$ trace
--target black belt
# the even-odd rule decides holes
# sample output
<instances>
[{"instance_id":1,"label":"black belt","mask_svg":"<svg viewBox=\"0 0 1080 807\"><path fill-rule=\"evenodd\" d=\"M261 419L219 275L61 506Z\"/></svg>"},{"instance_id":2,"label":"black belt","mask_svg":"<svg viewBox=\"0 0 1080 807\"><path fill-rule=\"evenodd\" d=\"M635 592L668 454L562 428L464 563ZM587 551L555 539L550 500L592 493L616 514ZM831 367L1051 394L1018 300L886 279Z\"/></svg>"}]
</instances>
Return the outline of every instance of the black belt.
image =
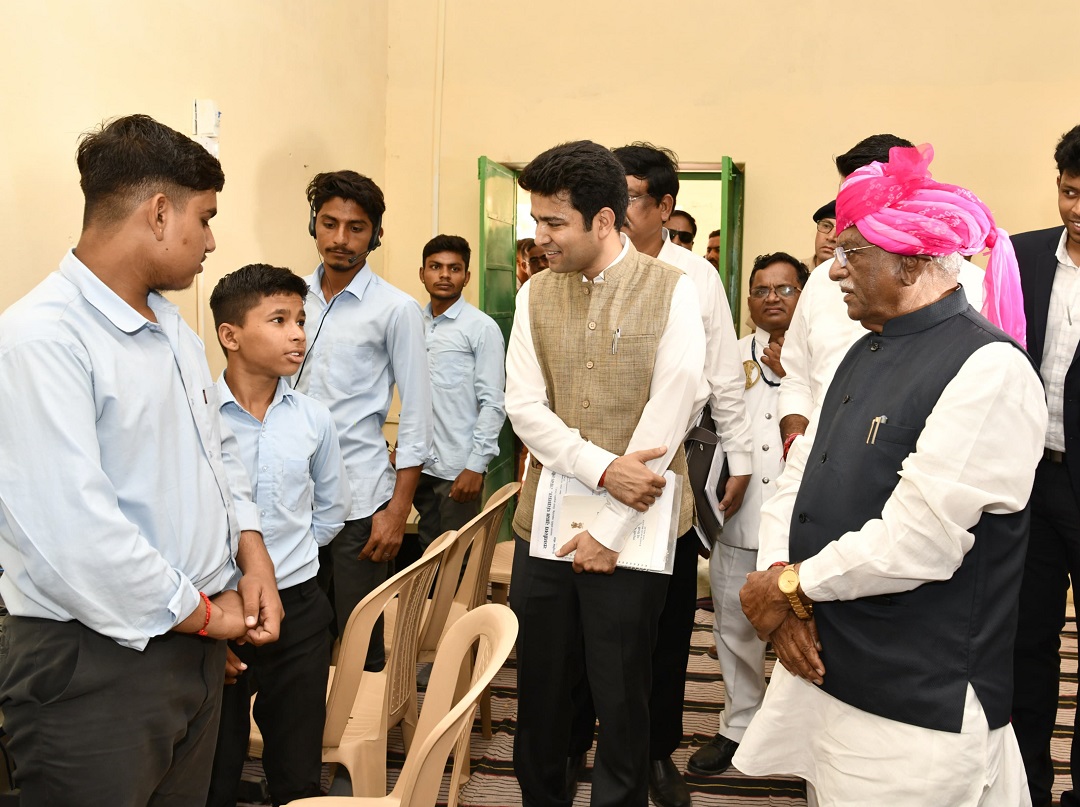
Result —
<instances>
[{"instance_id":1,"label":"black belt","mask_svg":"<svg viewBox=\"0 0 1080 807\"><path fill-rule=\"evenodd\" d=\"M1065 461L1065 452L1044 448L1044 459L1045 459L1052 463L1059 464L1063 464Z\"/></svg>"}]
</instances>

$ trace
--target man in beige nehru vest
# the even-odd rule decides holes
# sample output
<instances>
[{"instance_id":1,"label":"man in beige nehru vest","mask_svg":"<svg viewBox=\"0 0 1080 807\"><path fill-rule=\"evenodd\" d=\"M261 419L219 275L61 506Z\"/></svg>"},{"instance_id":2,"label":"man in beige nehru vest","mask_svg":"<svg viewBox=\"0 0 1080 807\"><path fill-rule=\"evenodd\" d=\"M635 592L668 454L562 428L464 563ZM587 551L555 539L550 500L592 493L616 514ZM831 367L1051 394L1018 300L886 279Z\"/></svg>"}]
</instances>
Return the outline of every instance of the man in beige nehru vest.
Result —
<instances>
[{"instance_id":1,"label":"man in beige nehru vest","mask_svg":"<svg viewBox=\"0 0 1080 807\"><path fill-rule=\"evenodd\" d=\"M573 799L566 783L566 759L572 713L571 690L585 670L600 723L592 783L592 805L646 805L651 655L668 582L666 574L615 568L620 554L665 485L665 469L685 477L686 465L681 444L703 376L705 340L692 282L680 272L636 251L622 230L628 202L624 169L609 151L594 143L583 141L557 146L531 161L518 181L530 193L537 245L543 247L551 270L530 279L520 290L507 358L506 413L533 458L513 524L516 540L511 603L521 625L517 644L519 703L514 765L526 807L568 807ZM585 531L556 537L561 557L575 552L573 563L531 556L529 544L537 495L537 484L544 466L606 496L602 509ZM693 505L688 483L678 501L678 535L690 528Z\"/></svg>"}]
</instances>

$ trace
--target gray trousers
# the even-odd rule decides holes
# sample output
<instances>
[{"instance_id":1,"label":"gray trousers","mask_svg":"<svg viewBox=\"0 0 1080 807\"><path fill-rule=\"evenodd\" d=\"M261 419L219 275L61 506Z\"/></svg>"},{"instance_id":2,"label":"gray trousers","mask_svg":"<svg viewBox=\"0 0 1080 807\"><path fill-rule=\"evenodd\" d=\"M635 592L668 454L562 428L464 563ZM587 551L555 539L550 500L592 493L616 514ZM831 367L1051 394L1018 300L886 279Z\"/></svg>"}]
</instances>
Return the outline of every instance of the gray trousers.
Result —
<instances>
[{"instance_id":1,"label":"gray trousers","mask_svg":"<svg viewBox=\"0 0 1080 807\"><path fill-rule=\"evenodd\" d=\"M44 805L76 805L94 807L202 807L206 800L215 748L224 675L226 642L171 632L153 639L142 652L127 648L77 622L7 616L0 644L0 706L4 714L4 730L11 735L10 749L17 765L16 780L24 807Z\"/></svg>"},{"instance_id":2,"label":"gray trousers","mask_svg":"<svg viewBox=\"0 0 1080 807\"><path fill-rule=\"evenodd\" d=\"M461 503L450 498L449 494L454 480L444 480L421 472L413 503L419 515L418 532L421 551L423 551L445 531L459 529L480 512L481 496L470 502Z\"/></svg>"}]
</instances>

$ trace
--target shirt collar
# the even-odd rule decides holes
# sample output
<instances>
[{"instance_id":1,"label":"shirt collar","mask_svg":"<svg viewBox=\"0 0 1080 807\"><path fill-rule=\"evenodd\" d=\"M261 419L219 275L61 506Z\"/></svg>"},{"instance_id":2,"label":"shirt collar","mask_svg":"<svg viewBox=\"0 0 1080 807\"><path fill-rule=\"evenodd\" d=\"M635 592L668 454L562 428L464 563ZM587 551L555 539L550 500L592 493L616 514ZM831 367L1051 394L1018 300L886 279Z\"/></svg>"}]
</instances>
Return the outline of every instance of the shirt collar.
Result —
<instances>
[{"instance_id":1,"label":"shirt collar","mask_svg":"<svg viewBox=\"0 0 1080 807\"><path fill-rule=\"evenodd\" d=\"M440 316L455 320L463 310L466 302L463 295L445 311ZM433 319L431 302L424 306L424 315L429 319Z\"/></svg>"},{"instance_id":2,"label":"shirt collar","mask_svg":"<svg viewBox=\"0 0 1080 807\"><path fill-rule=\"evenodd\" d=\"M760 346L768 346L771 336L768 332L758 326L755 331L754 337Z\"/></svg>"},{"instance_id":3,"label":"shirt collar","mask_svg":"<svg viewBox=\"0 0 1080 807\"><path fill-rule=\"evenodd\" d=\"M894 318L885 323L881 334L884 338L909 335L927 330L962 312L968 308L969 304L963 289L961 286L942 299L918 310Z\"/></svg>"},{"instance_id":4,"label":"shirt collar","mask_svg":"<svg viewBox=\"0 0 1080 807\"><path fill-rule=\"evenodd\" d=\"M1068 232L1066 228L1062 233L1056 252L1056 259L1059 264L1076 269L1080 269L1070 256L1067 249L1067 242Z\"/></svg>"},{"instance_id":5,"label":"shirt collar","mask_svg":"<svg viewBox=\"0 0 1080 807\"><path fill-rule=\"evenodd\" d=\"M219 409L230 403L244 411L242 406L237 402L233 393L225 379L227 368L219 376L217 383L220 404ZM279 378L273 399L268 410L275 407L284 400L293 403L295 392L284 378Z\"/></svg>"},{"instance_id":6,"label":"shirt collar","mask_svg":"<svg viewBox=\"0 0 1080 807\"><path fill-rule=\"evenodd\" d=\"M73 249L67 252L60 264L60 273L76 287L85 299L117 328L125 333L133 334L152 323L128 304L76 257ZM158 292L152 291L148 294L147 303L160 320L163 317L178 316L178 307L168 301Z\"/></svg>"},{"instance_id":7,"label":"shirt collar","mask_svg":"<svg viewBox=\"0 0 1080 807\"><path fill-rule=\"evenodd\" d=\"M636 249L633 246L629 238L625 234L620 232L619 236L622 247L620 252L616 258L602 271L593 279L593 282L604 282L605 277L605 273L612 269L619 264L629 256L631 252L636 253ZM582 274L582 281L588 282L586 278Z\"/></svg>"},{"instance_id":8,"label":"shirt collar","mask_svg":"<svg viewBox=\"0 0 1080 807\"><path fill-rule=\"evenodd\" d=\"M359 271L345 288L341 290L338 294L349 292L359 300L362 300L365 292L372 280L373 274L366 261ZM331 302L323 296L322 281L325 274L324 264L320 263L314 275L315 285L315 292L319 299L326 303Z\"/></svg>"}]
</instances>

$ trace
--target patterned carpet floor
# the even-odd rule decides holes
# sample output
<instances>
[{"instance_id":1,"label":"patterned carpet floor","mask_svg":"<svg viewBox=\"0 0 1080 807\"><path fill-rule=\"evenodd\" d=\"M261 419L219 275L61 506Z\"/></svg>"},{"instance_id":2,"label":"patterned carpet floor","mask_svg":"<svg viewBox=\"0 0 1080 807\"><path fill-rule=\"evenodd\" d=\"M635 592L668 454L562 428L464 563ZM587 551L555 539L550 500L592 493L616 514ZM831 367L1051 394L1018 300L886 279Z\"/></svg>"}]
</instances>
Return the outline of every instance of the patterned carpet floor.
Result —
<instances>
[{"instance_id":1,"label":"patterned carpet floor","mask_svg":"<svg viewBox=\"0 0 1080 807\"><path fill-rule=\"evenodd\" d=\"M472 736L473 775L461 792L459 802L464 807L518 807L521 803L520 792L513 772L512 753L516 714L515 658L511 657L492 683L492 737L486 740L481 736L477 719ZM712 641L712 612L698 610L687 679L683 740L674 757L675 764L683 771L690 754L715 734L718 714L722 707L724 695L723 683L717 662L705 653ZM807 804L802 781L783 777L763 778L747 777L732 769L720 777L700 777L688 773L687 780L696 807L795 807ZM1057 726L1051 748L1056 770L1055 804L1068 783L1068 761L1073 719L1077 704L1077 635L1075 615L1071 606L1062 638L1062 672ZM388 788L393 786L405 757L400 732L394 729L389 737ZM592 758L590 753L588 770L579 787L574 807L588 807ZM445 779L440 804L446 804L447 786ZM774 658L769 652L767 671L771 672ZM247 772L255 774L257 762Z\"/></svg>"}]
</instances>

